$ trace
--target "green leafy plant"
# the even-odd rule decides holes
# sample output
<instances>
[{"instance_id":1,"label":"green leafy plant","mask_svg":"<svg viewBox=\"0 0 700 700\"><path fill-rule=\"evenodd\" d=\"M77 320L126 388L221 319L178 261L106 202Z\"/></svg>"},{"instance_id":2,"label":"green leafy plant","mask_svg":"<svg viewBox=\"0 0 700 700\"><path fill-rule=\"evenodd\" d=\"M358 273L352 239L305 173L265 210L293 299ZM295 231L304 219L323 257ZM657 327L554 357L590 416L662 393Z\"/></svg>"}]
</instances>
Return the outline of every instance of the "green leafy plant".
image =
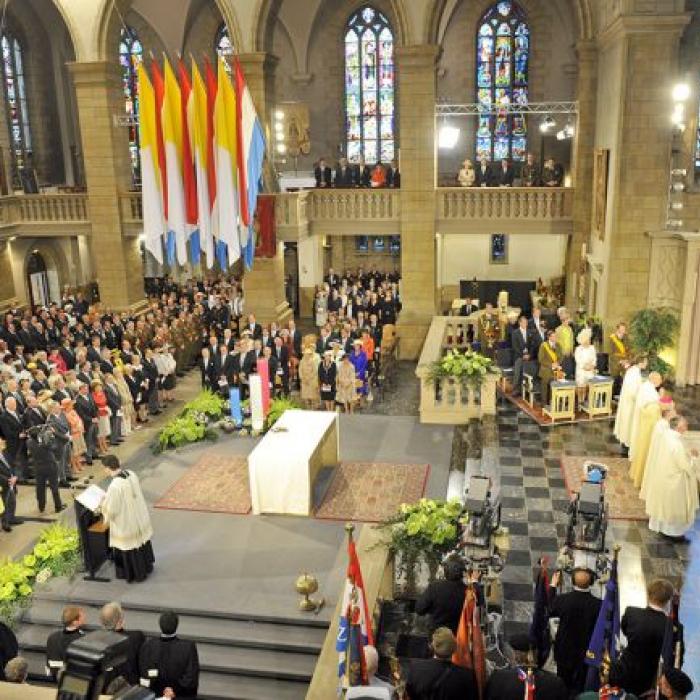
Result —
<instances>
[{"instance_id":1,"label":"green leafy plant","mask_svg":"<svg viewBox=\"0 0 700 700\"><path fill-rule=\"evenodd\" d=\"M457 349L448 350L442 358L430 364L427 376L430 381L435 381L444 378L452 378L465 382L474 388L479 388L487 375L498 375L500 372L491 359L475 351L467 350L463 352Z\"/></svg>"},{"instance_id":2,"label":"green leafy plant","mask_svg":"<svg viewBox=\"0 0 700 700\"><path fill-rule=\"evenodd\" d=\"M442 558L457 545L464 508L459 500L444 501L423 498L414 504L403 504L396 515L376 526L385 531L387 538L384 544L395 557L397 574L405 576L407 593L412 594L415 588L416 570L421 562L425 563L431 571L435 572Z\"/></svg>"},{"instance_id":3,"label":"green leafy plant","mask_svg":"<svg viewBox=\"0 0 700 700\"><path fill-rule=\"evenodd\" d=\"M680 322L677 314L669 308L660 307L643 309L634 314L630 322L630 341L635 354L649 356L649 370L661 372L664 376L669 376L672 372L672 367L659 356L664 350L674 345L680 326Z\"/></svg>"},{"instance_id":4,"label":"green leafy plant","mask_svg":"<svg viewBox=\"0 0 700 700\"><path fill-rule=\"evenodd\" d=\"M77 530L60 524L55 524L42 531L31 553L18 560L6 560L0 564L0 620L11 627L15 625L21 610L29 606L33 592L37 584L43 583L53 575L72 576L78 570L80 563L80 548Z\"/></svg>"},{"instance_id":5,"label":"green leafy plant","mask_svg":"<svg viewBox=\"0 0 700 700\"><path fill-rule=\"evenodd\" d=\"M273 426L286 410L302 408L301 404L292 398L279 397L274 399L271 401L269 410L265 420L265 430L269 430Z\"/></svg>"},{"instance_id":6,"label":"green leafy plant","mask_svg":"<svg viewBox=\"0 0 700 700\"><path fill-rule=\"evenodd\" d=\"M186 404L181 414L168 422L161 430L152 448L155 453L159 453L169 449L176 449L185 445L207 439L215 440L217 436L216 430L208 426L210 422L219 418L223 415L225 400L209 390L204 390L192 400Z\"/></svg>"},{"instance_id":7,"label":"green leafy plant","mask_svg":"<svg viewBox=\"0 0 700 700\"><path fill-rule=\"evenodd\" d=\"M211 418L216 419L220 418L224 412L225 401L220 395L216 394L210 390L203 390L199 395L185 405L184 409L181 415L184 416L191 413L201 413Z\"/></svg>"}]
</instances>

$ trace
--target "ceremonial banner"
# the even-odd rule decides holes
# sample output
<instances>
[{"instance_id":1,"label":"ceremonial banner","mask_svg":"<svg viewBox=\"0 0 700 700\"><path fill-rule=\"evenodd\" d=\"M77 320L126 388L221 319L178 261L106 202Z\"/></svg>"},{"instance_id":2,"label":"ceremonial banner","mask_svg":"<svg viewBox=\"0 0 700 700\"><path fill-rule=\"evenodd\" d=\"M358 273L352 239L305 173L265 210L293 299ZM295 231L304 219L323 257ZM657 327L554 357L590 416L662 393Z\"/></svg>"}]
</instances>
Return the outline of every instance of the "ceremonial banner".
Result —
<instances>
[{"instance_id":1,"label":"ceremonial banner","mask_svg":"<svg viewBox=\"0 0 700 700\"><path fill-rule=\"evenodd\" d=\"M196 181L198 221L201 245L207 260L207 266L211 268L214 261L214 245L211 218L211 210L212 202L209 190L209 155L211 148L213 135L210 131L210 121L208 113L207 90L196 63L193 63L192 72L193 77L192 84L192 119L190 132L193 142L193 150Z\"/></svg>"},{"instance_id":2,"label":"ceremonial banner","mask_svg":"<svg viewBox=\"0 0 700 700\"><path fill-rule=\"evenodd\" d=\"M198 211L197 186L195 175L193 150L194 146L193 136L194 120L194 97L190 80L183 61L180 57L178 64L178 71L180 80L182 120L182 159L186 230L187 238L190 242L191 262L195 265L199 264L201 251L200 232L198 226Z\"/></svg>"},{"instance_id":3,"label":"ceremonial banner","mask_svg":"<svg viewBox=\"0 0 700 700\"><path fill-rule=\"evenodd\" d=\"M229 389L229 399L230 415L236 425L240 427L242 425L243 419L240 398L240 389L237 387Z\"/></svg>"},{"instance_id":4,"label":"ceremonial banner","mask_svg":"<svg viewBox=\"0 0 700 700\"><path fill-rule=\"evenodd\" d=\"M264 417L268 415L270 404L270 386L269 365L267 359L259 358L256 364L257 372L260 377L262 386L262 404Z\"/></svg>"},{"instance_id":5,"label":"ceremonial banner","mask_svg":"<svg viewBox=\"0 0 700 700\"><path fill-rule=\"evenodd\" d=\"M252 426L253 430L258 431L262 431L264 424L264 416L262 398L262 383L260 375L252 373L249 377L250 403Z\"/></svg>"},{"instance_id":6,"label":"ceremonial banner","mask_svg":"<svg viewBox=\"0 0 700 700\"><path fill-rule=\"evenodd\" d=\"M275 199L274 195L260 194L257 200L256 220L255 224L257 236L255 255L258 257L270 258L275 256L277 251L276 236L275 207Z\"/></svg>"}]
</instances>

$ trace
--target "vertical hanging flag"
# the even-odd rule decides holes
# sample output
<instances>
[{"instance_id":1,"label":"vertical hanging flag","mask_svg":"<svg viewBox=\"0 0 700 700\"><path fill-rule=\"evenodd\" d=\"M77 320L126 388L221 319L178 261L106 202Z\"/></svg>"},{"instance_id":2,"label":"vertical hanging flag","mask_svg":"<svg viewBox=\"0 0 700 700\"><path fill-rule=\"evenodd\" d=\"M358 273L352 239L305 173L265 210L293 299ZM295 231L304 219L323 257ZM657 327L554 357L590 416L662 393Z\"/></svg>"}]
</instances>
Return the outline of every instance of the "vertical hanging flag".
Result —
<instances>
[{"instance_id":1,"label":"vertical hanging flag","mask_svg":"<svg viewBox=\"0 0 700 700\"><path fill-rule=\"evenodd\" d=\"M156 98L153 86L143 63L139 62L137 67L138 85L138 92L140 99L140 151L142 186L142 203L145 246L161 265L163 261L163 245L164 223L163 203L161 186L162 178L158 157L158 146L156 120Z\"/></svg>"},{"instance_id":2,"label":"vertical hanging flag","mask_svg":"<svg viewBox=\"0 0 700 700\"><path fill-rule=\"evenodd\" d=\"M218 88L216 76L209 60L205 56L205 79L207 94L207 177L210 205L210 217L215 254L222 270L226 269L226 245L220 240L218 219L214 214L214 206L217 191L215 131L215 122L214 115ZM208 261L209 267L213 266L214 258Z\"/></svg>"},{"instance_id":3,"label":"vertical hanging flag","mask_svg":"<svg viewBox=\"0 0 700 700\"><path fill-rule=\"evenodd\" d=\"M255 249L253 222L261 180L266 147L263 129L255 109L251 94L246 82L239 60L236 58L234 62L234 70L237 99L238 118L237 123L240 207L242 224L240 238L245 264L249 270L252 266Z\"/></svg>"},{"instance_id":4,"label":"vertical hanging flag","mask_svg":"<svg viewBox=\"0 0 700 700\"><path fill-rule=\"evenodd\" d=\"M200 241L207 260L207 266L211 269L214 259L214 250L213 235L211 223L211 206L208 175L208 164L211 136L209 129L210 118L208 114L207 95L206 87L196 63L192 63L192 92L193 104L191 130L196 181L197 205Z\"/></svg>"},{"instance_id":5,"label":"vertical hanging flag","mask_svg":"<svg viewBox=\"0 0 700 700\"><path fill-rule=\"evenodd\" d=\"M158 166L161 178L161 192L163 200L164 236L167 236L168 201L168 182L166 172L166 161L163 128L163 109L165 94L165 87L163 77L156 59L152 59L151 64L151 70L155 99L155 116Z\"/></svg>"},{"instance_id":6,"label":"vertical hanging flag","mask_svg":"<svg viewBox=\"0 0 700 700\"><path fill-rule=\"evenodd\" d=\"M482 595L475 584L470 584L465 593L465 600L460 618L456 637L457 647L452 657L452 661L455 665L473 669L476 677L479 699L483 697L486 678L486 659L484 642L480 624L480 613L479 596Z\"/></svg>"},{"instance_id":7,"label":"vertical hanging flag","mask_svg":"<svg viewBox=\"0 0 700 700\"><path fill-rule=\"evenodd\" d=\"M194 99L191 82L181 56L178 61L178 72L180 81L181 99L182 137L182 155L183 183L185 207L186 237L190 242L191 262L196 265L200 263L200 231L198 227L198 212L197 185L195 175L193 150L194 142L193 138L194 120Z\"/></svg>"},{"instance_id":8,"label":"vertical hanging flag","mask_svg":"<svg viewBox=\"0 0 700 700\"><path fill-rule=\"evenodd\" d=\"M220 240L227 245L228 266L240 258L239 217L237 182L236 113L236 95L224 64L223 59L219 56L217 93L215 103L214 118L215 154L217 189L212 216L218 220L218 232Z\"/></svg>"},{"instance_id":9,"label":"vertical hanging flag","mask_svg":"<svg viewBox=\"0 0 700 700\"><path fill-rule=\"evenodd\" d=\"M165 89L162 114L166 167L166 175L168 186L168 205L167 212L168 244L170 263L173 256L173 239L178 263L184 265L187 261L185 207L182 164L183 160L183 131L181 93L174 73L167 58L164 58L164 81Z\"/></svg>"}]
</instances>

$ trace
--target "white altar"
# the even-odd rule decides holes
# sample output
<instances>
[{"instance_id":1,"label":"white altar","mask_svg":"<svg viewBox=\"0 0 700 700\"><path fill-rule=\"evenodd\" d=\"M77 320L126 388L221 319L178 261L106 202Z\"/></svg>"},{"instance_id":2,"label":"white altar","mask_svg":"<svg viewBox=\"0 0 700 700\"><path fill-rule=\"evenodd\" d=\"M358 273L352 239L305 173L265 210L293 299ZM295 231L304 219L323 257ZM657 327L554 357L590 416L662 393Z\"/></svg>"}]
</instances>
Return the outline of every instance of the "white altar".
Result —
<instances>
[{"instance_id":1,"label":"white altar","mask_svg":"<svg viewBox=\"0 0 700 700\"><path fill-rule=\"evenodd\" d=\"M334 412L295 410L287 410L248 456L248 468L253 514L270 513L309 516L313 507L312 496L314 481L322 467L337 466L339 459L338 415Z\"/></svg>"}]
</instances>

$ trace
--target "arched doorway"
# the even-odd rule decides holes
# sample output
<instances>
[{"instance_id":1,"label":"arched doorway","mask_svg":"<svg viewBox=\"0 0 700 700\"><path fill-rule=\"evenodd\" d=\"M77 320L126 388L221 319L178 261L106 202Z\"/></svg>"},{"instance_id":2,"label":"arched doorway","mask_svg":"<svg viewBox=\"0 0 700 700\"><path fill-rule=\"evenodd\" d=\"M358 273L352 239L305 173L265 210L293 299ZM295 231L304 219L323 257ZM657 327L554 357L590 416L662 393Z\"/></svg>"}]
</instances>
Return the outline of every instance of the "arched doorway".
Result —
<instances>
[{"instance_id":1,"label":"arched doorway","mask_svg":"<svg viewBox=\"0 0 700 700\"><path fill-rule=\"evenodd\" d=\"M48 268L45 259L38 249L33 249L27 258L26 271L27 283L30 295L31 304L34 306L48 306L52 300L60 300L60 291L57 275L55 271Z\"/></svg>"}]
</instances>

